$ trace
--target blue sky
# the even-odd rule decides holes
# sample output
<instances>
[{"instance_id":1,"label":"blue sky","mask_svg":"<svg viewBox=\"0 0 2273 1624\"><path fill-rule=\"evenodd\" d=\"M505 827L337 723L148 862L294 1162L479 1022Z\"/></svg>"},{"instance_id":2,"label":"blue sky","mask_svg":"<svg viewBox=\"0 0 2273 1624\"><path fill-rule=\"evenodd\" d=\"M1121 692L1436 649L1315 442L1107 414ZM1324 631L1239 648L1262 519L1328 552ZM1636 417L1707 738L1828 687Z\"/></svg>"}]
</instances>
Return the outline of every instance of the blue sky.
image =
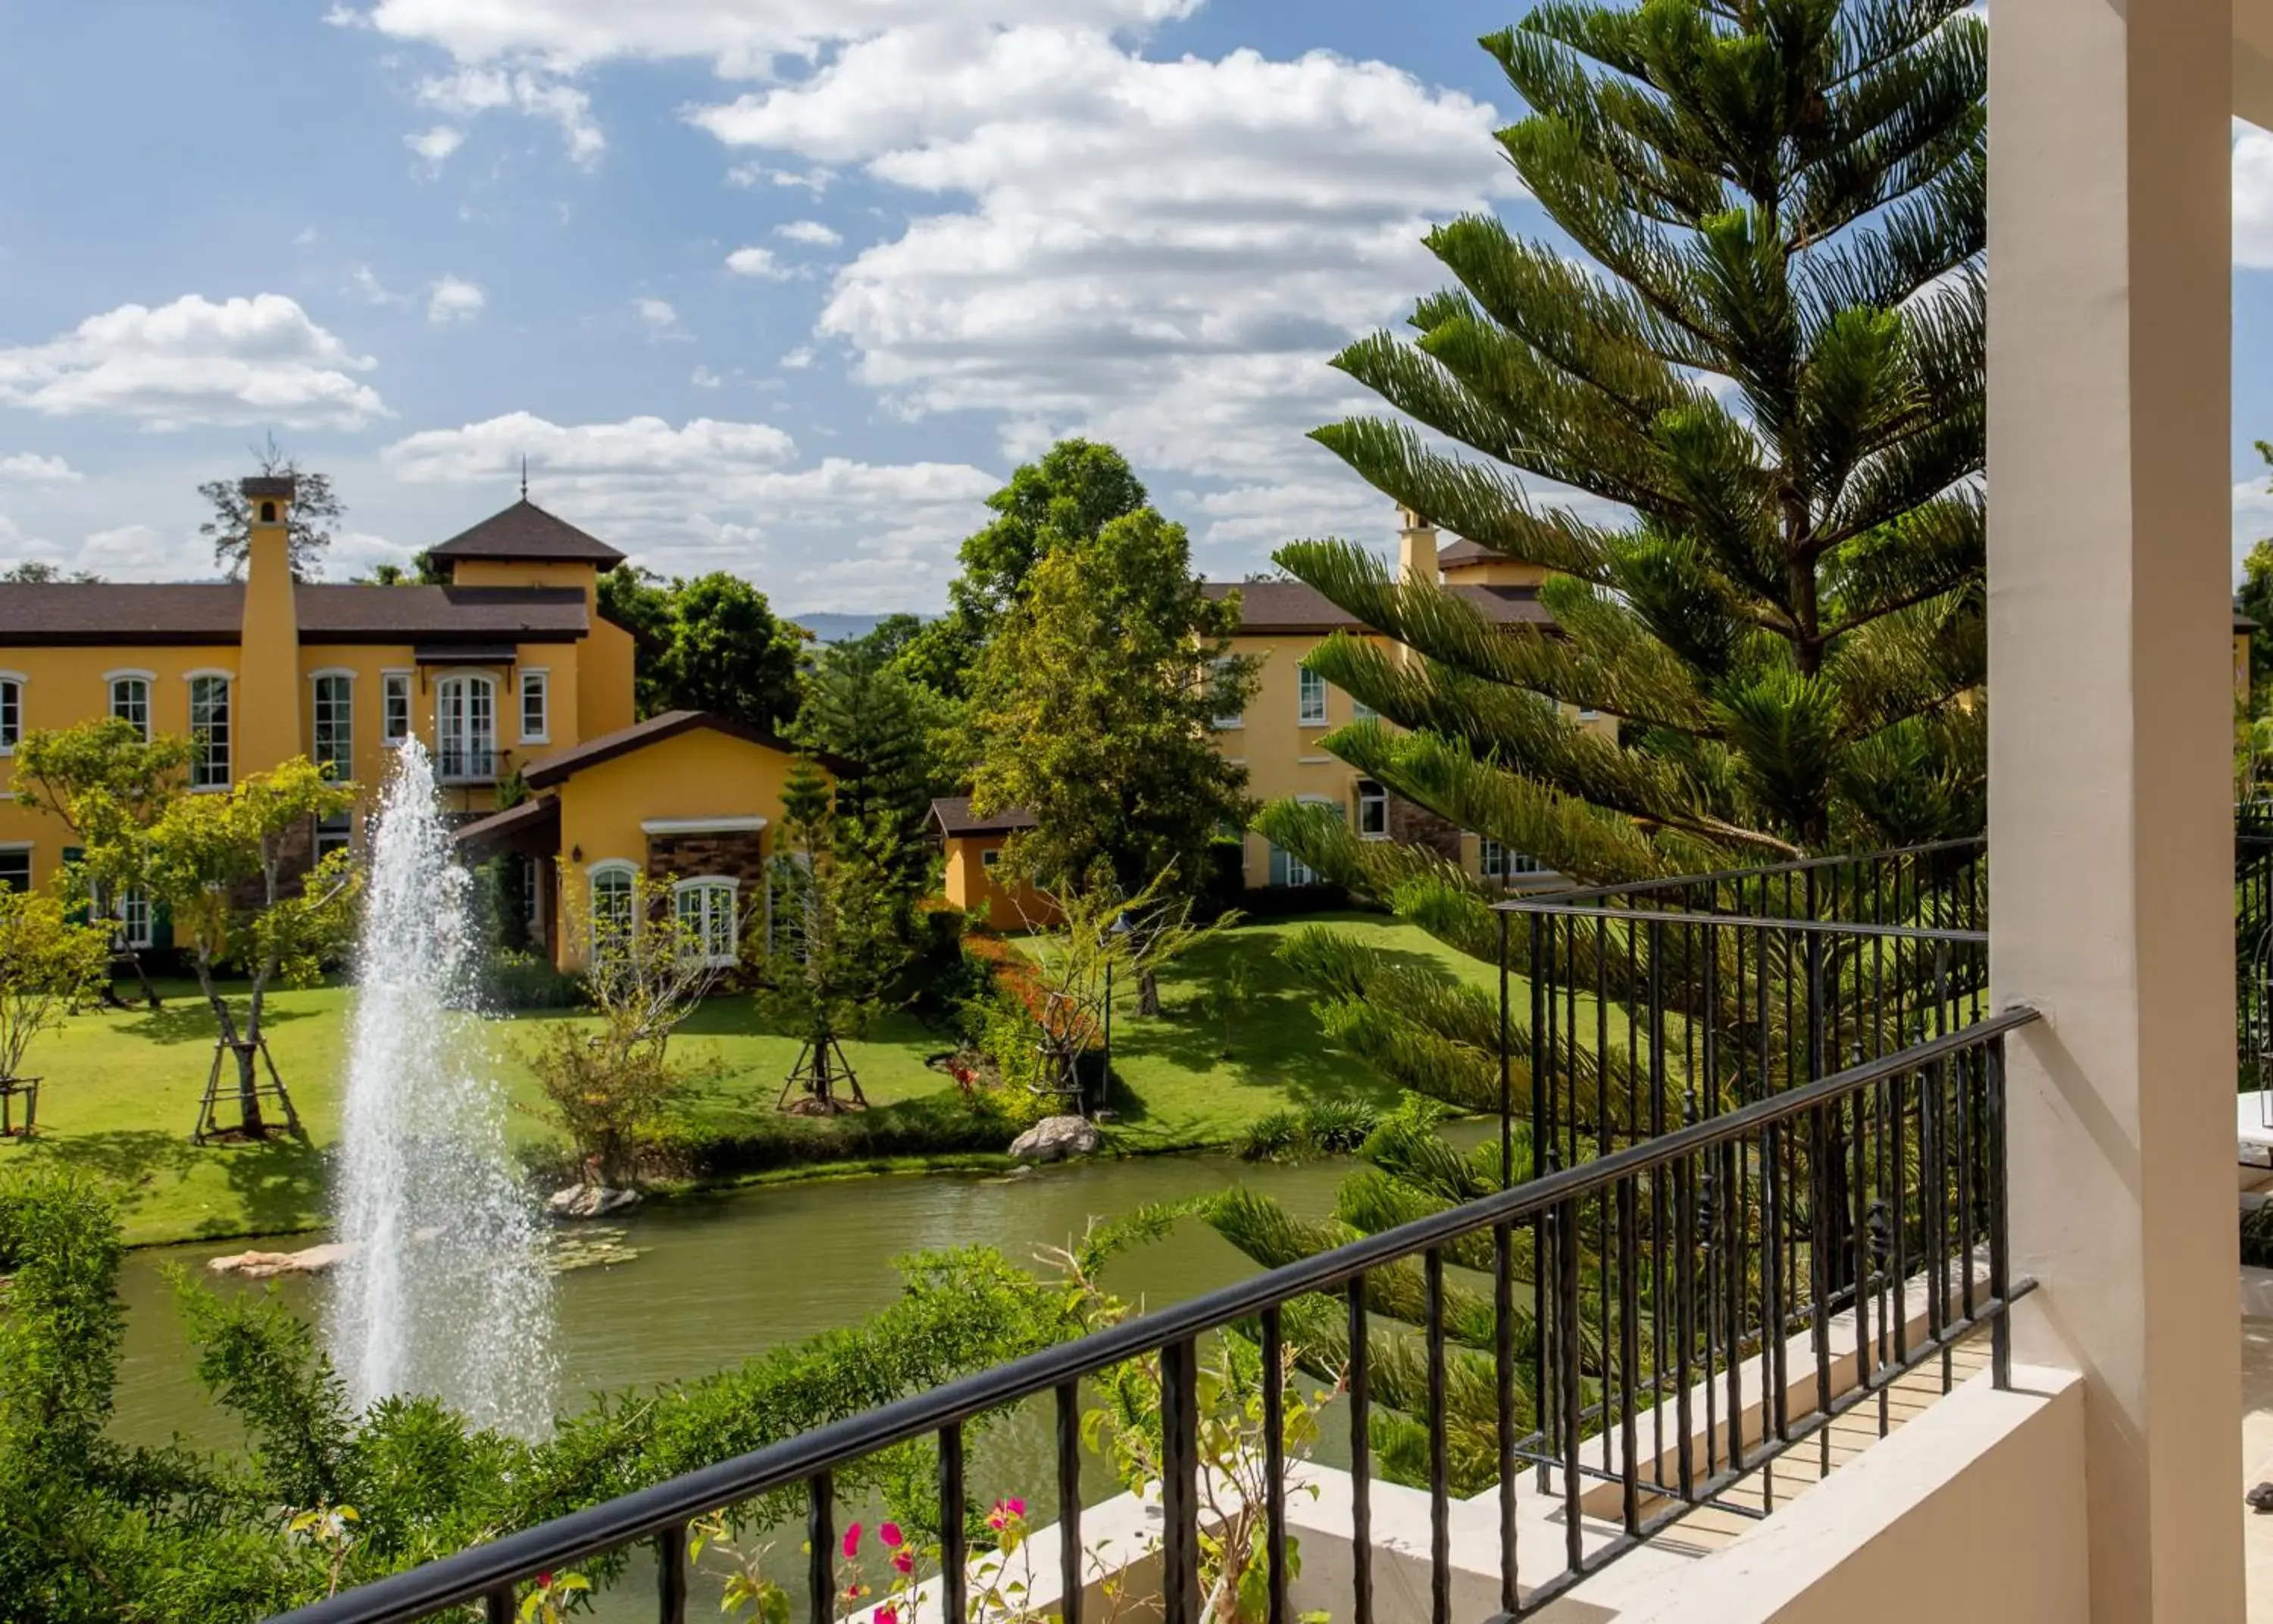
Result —
<instances>
[{"instance_id":1,"label":"blue sky","mask_svg":"<svg viewBox=\"0 0 2273 1624\"><path fill-rule=\"evenodd\" d=\"M1301 434L1363 400L1322 361L1443 280L1415 240L1428 221L1482 206L1538 227L1488 137L1515 109L1476 39L1515 11L1466 0L125 0L41 6L0 5L0 134L17 158L0 180L0 558L47 558L127 578L207 573L193 485L241 470L263 432L334 475L349 507L334 576L432 543L511 499L524 454L536 498L664 571L737 570L791 611L936 608L984 493L1057 434L1086 431L1121 444L1212 574L1242 573L1287 536L1333 532L1387 543L1386 506ZM2260 264L2273 266L2273 138L2247 136L2237 153L2236 357L2261 352L2273 323ZM2273 435L2273 390L2243 363L2236 375L2237 535L2273 531L2251 438Z\"/></svg>"}]
</instances>

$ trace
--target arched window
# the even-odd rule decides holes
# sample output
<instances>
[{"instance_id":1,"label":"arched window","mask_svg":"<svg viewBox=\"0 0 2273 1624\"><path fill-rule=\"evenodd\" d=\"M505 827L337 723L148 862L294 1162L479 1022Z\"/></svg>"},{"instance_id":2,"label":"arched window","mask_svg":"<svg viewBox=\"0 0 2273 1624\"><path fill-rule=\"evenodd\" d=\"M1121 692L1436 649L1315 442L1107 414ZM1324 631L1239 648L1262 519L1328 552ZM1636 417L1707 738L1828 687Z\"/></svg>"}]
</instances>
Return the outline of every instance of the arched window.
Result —
<instances>
[{"instance_id":1,"label":"arched window","mask_svg":"<svg viewBox=\"0 0 2273 1624\"><path fill-rule=\"evenodd\" d=\"M449 782L490 782L496 778L496 682L486 676L454 676L443 678L437 685L436 741L439 776Z\"/></svg>"},{"instance_id":2,"label":"arched window","mask_svg":"<svg viewBox=\"0 0 2273 1624\"><path fill-rule=\"evenodd\" d=\"M589 876L591 889L591 922L595 952L604 951L614 939L631 928L634 918L637 867L626 860L610 860L593 865Z\"/></svg>"},{"instance_id":3,"label":"arched window","mask_svg":"<svg viewBox=\"0 0 2273 1624\"><path fill-rule=\"evenodd\" d=\"M674 887L675 916L683 932L699 947L705 963L716 968L729 968L739 961L739 937L738 882L729 878L701 877L679 882Z\"/></svg>"}]
</instances>

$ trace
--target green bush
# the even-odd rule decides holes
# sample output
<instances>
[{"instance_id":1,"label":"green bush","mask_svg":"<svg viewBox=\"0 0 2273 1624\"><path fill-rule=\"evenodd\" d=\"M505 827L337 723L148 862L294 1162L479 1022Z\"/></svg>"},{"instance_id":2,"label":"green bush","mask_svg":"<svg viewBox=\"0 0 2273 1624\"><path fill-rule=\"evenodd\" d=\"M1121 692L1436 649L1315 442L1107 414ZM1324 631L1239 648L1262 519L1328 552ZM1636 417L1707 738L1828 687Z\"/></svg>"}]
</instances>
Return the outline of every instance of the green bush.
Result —
<instances>
[{"instance_id":1,"label":"green bush","mask_svg":"<svg viewBox=\"0 0 2273 1624\"><path fill-rule=\"evenodd\" d=\"M581 980L557 969L545 957L520 951L492 954L484 967L479 1001L484 1011L499 1014L578 1008L588 1003Z\"/></svg>"},{"instance_id":2,"label":"green bush","mask_svg":"<svg viewBox=\"0 0 2273 1624\"><path fill-rule=\"evenodd\" d=\"M1380 1126L1380 1113L1372 1106L1361 1101L1328 1101L1274 1111L1250 1124L1234 1144L1234 1153L1242 1159L1252 1162L1297 1162L1354 1153Z\"/></svg>"},{"instance_id":3,"label":"green bush","mask_svg":"<svg viewBox=\"0 0 2273 1624\"><path fill-rule=\"evenodd\" d=\"M904 1156L1003 1152L1022 1126L954 1090L835 1116L794 1117L767 1112L728 1118L688 1117L669 1122L651 1136L645 1150L660 1175L709 1179L744 1176L786 1168L840 1162L855 1164Z\"/></svg>"}]
</instances>

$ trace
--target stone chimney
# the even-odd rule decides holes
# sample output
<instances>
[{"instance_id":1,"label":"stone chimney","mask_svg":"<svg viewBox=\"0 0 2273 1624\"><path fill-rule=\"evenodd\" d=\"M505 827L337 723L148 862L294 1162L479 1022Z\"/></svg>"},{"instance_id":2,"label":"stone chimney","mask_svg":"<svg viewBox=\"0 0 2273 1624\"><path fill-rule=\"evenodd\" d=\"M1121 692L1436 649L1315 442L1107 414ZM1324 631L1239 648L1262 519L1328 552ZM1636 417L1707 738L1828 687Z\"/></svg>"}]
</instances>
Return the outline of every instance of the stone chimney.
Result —
<instances>
[{"instance_id":1,"label":"stone chimney","mask_svg":"<svg viewBox=\"0 0 2273 1624\"><path fill-rule=\"evenodd\" d=\"M309 749L303 734L296 593L289 557L289 524L296 483L290 475L262 475L244 479L240 488L247 505L249 541L237 673L231 692L232 777L237 780L270 768Z\"/></svg>"},{"instance_id":2,"label":"stone chimney","mask_svg":"<svg viewBox=\"0 0 2273 1624\"><path fill-rule=\"evenodd\" d=\"M1400 576L1407 580L1417 580L1432 586L1441 584L1438 559L1438 532L1434 525L1410 508L1399 508L1400 526Z\"/></svg>"}]
</instances>

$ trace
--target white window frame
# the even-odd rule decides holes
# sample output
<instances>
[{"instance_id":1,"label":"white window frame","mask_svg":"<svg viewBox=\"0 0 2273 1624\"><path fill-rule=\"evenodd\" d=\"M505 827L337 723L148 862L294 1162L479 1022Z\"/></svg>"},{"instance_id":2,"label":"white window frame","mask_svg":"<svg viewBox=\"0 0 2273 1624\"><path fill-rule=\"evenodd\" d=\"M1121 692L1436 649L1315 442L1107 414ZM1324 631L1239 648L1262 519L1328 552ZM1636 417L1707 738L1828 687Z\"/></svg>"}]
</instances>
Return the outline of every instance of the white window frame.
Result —
<instances>
[{"instance_id":1,"label":"white window frame","mask_svg":"<svg viewBox=\"0 0 2273 1624\"><path fill-rule=\"evenodd\" d=\"M400 745L415 736L415 670L391 669L382 671L381 741L386 745ZM401 730L398 732L394 730L394 709L398 695L401 702Z\"/></svg>"},{"instance_id":2,"label":"white window frame","mask_svg":"<svg viewBox=\"0 0 2273 1624\"><path fill-rule=\"evenodd\" d=\"M33 883L34 842L5 842L0 843L0 858L12 859L20 857L23 861L25 874L25 889L29 890Z\"/></svg>"},{"instance_id":3,"label":"white window frame","mask_svg":"<svg viewBox=\"0 0 2273 1624\"><path fill-rule=\"evenodd\" d=\"M132 717L120 715L120 688L124 684L140 685L142 715L140 723L142 738L146 743L154 737L155 673L146 670L122 669L104 673L103 678L106 687L106 715L111 719L132 721Z\"/></svg>"},{"instance_id":4,"label":"white window frame","mask_svg":"<svg viewBox=\"0 0 2273 1624\"><path fill-rule=\"evenodd\" d=\"M1321 884L1321 876L1294 852L1271 845L1268 849L1282 857L1287 875L1284 884L1290 888ZM1346 819L1347 811L1331 797L1315 794L1306 794L1296 797L1297 805L1326 806Z\"/></svg>"},{"instance_id":5,"label":"white window frame","mask_svg":"<svg viewBox=\"0 0 2273 1624\"><path fill-rule=\"evenodd\" d=\"M191 789L192 792L227 792L234 782L235 672L214 668L188 671L184 676L190 698L190 731L195 752L191 764ZM221 771L218 778L208 776L213 760L209 740L199 743L198 696L199 683L221 682L223 695L219 754Z\"/></svg>"},{"instance_id":6,"label":"white window frame","mask_svg":"<svg viewBox=\"0 0 2273 1624\"><path fill-rule=\"evenodd\" d=\"M1308 728L1328 726L1328 694L1330 686L1324 677L1305 666L1298 667L1298 726Z\"/></svg>"},{"instance_id":7,"label":"white window frame","mask_svg":"<svg viewBox=\"0 0 2273 1624\"><path fill-rule=\"evenodd\" d=\"M1489 838L1479 835L1478 871L1481 877L1506 882L1514 879L1544 873L1548 871L1536 858Z\"/></svg>"},{"instance_id":8,"label":"white window frame","mask_svg":"<svg viewBox=\"0 0 2273 1624\"><path fill-rule=\"evenodd\" d=\"M147 894L137 889L129 888L121 891L117 900L117 939L131 950L148 950L154 946L154 910Z\"/></svg>"},{"instance_id":9,"label":"white window frame","mask_svg":"<svg viewBox=\"0 0 2273 1624\"><path fill-rule=\"evenodd\" d=\"M29 678L22 672L0 670L0 759L11 758L22 733Z\"/></svg>"},{"instance_id":10,"label":"white window frame","mask_svg":"<svg viewBox=\"0 0 2273 1624\"><path fill-rule=\"evenodd\" d=\"M323 692L326 682L344 683L346 690L346 714L342 723L346 747L344 771L335 772L333 782L346 782L353 779L355 685L356 673L346 668L328 668L310 673L311 759L319 769L327 766L340 767L324 749Z\"/></svg>"},{"instance_id":11,"label":"white window frame","mask_svg":"<svg viewBox=\"0 0 2273 1624\"><path fill-rule=\"evenodd\" d=\"M516 700L520 742L526 744L544 744L550 742L550 686L548 668L525 668L517 672ZM538 725L533 731L529 725L531 697L536 700Z\"/></svg>"},{"instance_id":12,"label":"white window frame","mask_svg":"<svg viewBox=\"0 0 2273 1624\"><path fill-rule=\"evenodd\" d=\"M1353 787L1355 812L1354 827L1360 840L1384 841L1390 839L1390 819L1389 794L1386 786L1369 778L1361 778ZM1378 805L1380 827L1377 829L1368 829L1368 805Z\"/></svg>"},{"instance_id":13,"label":"white window frame","mask_svg":"<svg viewBox=\"0 0 2273 1624\"><path fill-rule=\"evenodd\" d=\"M596 954L604 948L604 931L616 921L616 911L612 906L604 909L601 902L602 881L620 877L626 881L626 914L637 909L638 879L641 871L639 864L627 859L611 858L591 863L587 869L587 886L590 917L591 948Z\"/></svg>"},{"instance_id":14,"label":"white window frame","mask_svg":"<svg viewBox=\"0 0 2273 1624\"><path fill-rule=\"evenodd\" d=\"M445 783L473 784L494 782L499 775L498 702L499 684L495 675L477 671L451 671L436 679L434 753L440 769L437 776ZM466 697L465 715L469 730L454 735L451 727L452 696L461 691ZM486 695L488 729L485 733L469 731L476 707L472 697L478 692ZM463 758L459 766L486 764L488 771L449 771L454 743Z\"/></svg>"},{"instance_id":15,"label":"white window frame","mask_svg":"<svg viewBox=\"0 0 2273 1624\"><path fill-rule=\"evenodd\" d=\"M738 964L740 934L739 882L735 877L724 875L699 875L675 881L672 887L673 918L683 925L688 924L684 910L685 899L700 896L699 917L693 925L702 945L701 963L712 969L729 969ZM718 898L724 894L723 917L718 910Z\"/></svg>"},{"instance_id":16,"label":"white window frame","mask_svg":"<svg viewBox=\"0 0 2273 1624\"><path fill-rule=\"evenodd\" d=\"M1240 730L1244 728L1244 709L1216 715L1212 721L1212 727L1218 731ZM1209 665L1211 684L1219 688L1226 672L1235 663L1232 657L1212 659Z\"/></svg>"}]
</instances>

